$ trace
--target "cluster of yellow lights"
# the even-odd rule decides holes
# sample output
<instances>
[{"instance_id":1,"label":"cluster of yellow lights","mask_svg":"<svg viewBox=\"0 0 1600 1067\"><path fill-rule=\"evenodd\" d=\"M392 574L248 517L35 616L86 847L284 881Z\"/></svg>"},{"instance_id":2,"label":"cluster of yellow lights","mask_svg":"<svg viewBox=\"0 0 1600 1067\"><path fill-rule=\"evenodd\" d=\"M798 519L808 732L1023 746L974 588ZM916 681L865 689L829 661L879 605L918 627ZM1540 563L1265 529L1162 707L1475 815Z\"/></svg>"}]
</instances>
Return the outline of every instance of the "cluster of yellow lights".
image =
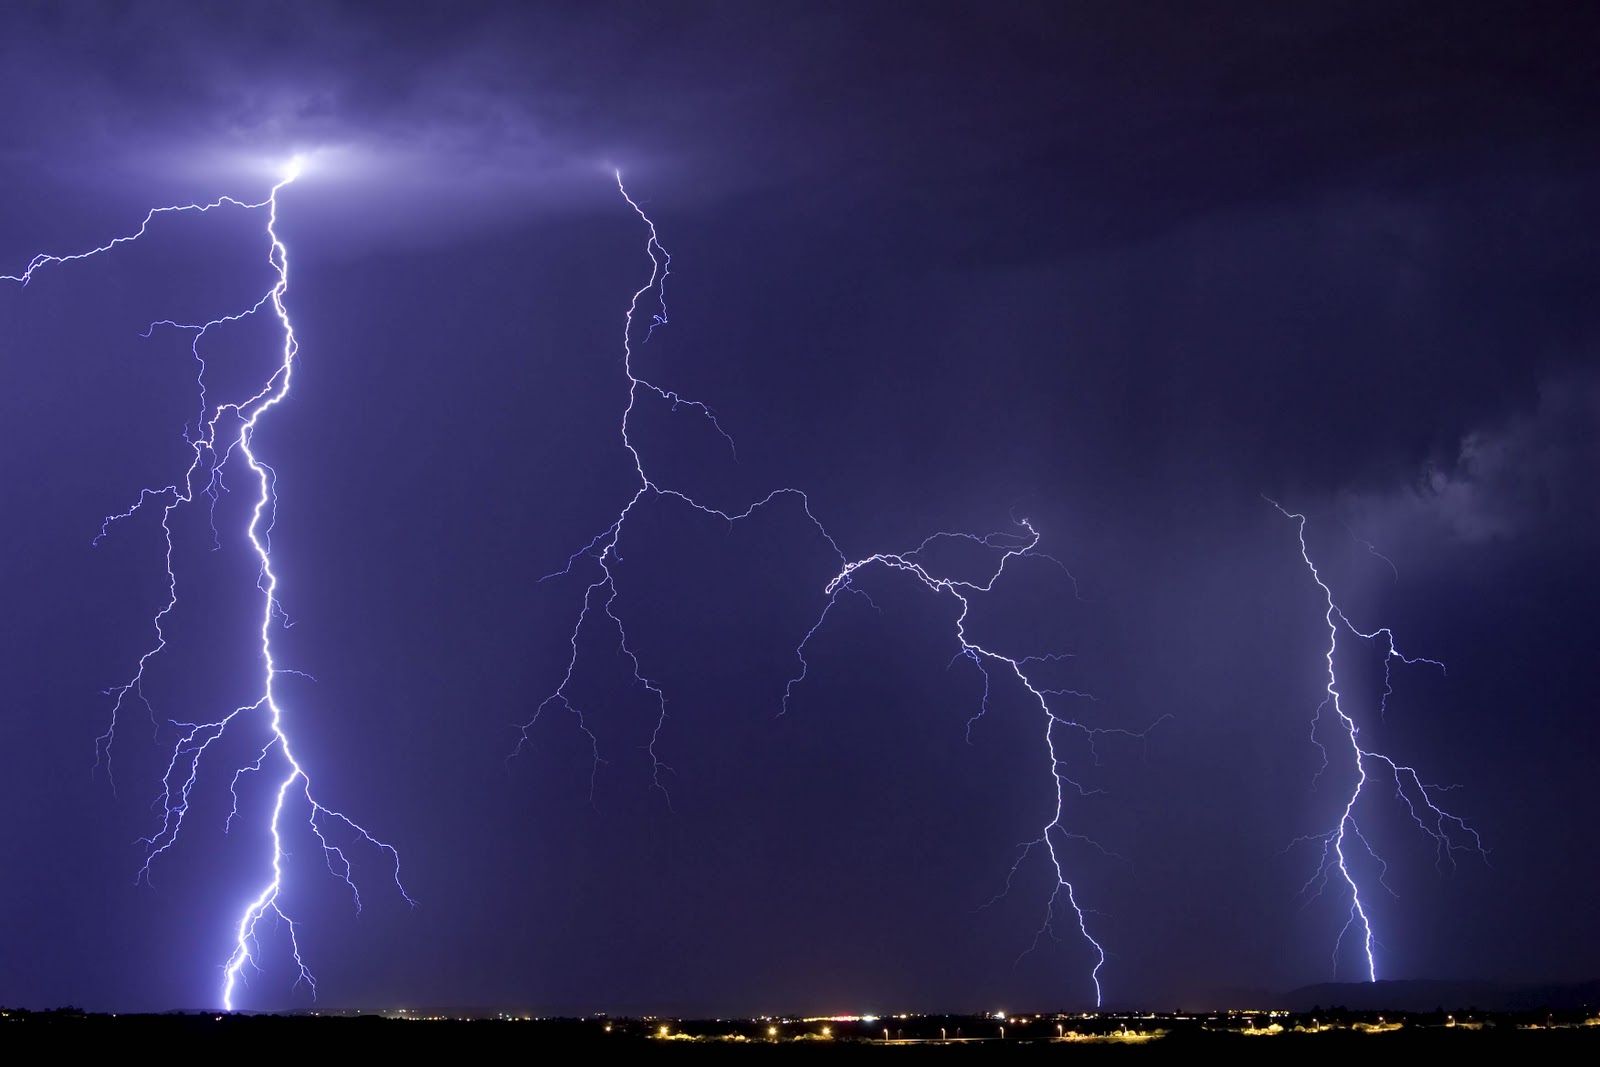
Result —
<instances>
[{"instance_id":1,"label":"cluster of yellow lights","mask_svg":"<svg viewBox=\"0 0 1600 1067\"><path fill-rule=\"evenodd\" d=\"M1074 1031L1058 1032L1058 1040L1077 1043L1144 1043L1166 1035L1166 1030L1139 1031L1120 1029L1109 1033L1085 1033Z\"/></svg>"},{"instance_id":2,"label":"cluster of yellow lights","mask_svg":"<svg viewBox=\"0 0 1600 1067\"><path fill-rule=\"evenodd\" d=\"M1135 1030L1124 1025L1113 1031L1088 1033L1066 1029L1064 1024L1056 1023L1056 1041L1089 1043L1143 1043L1165 1036L1166 1029ZM1249 1022L1237 1032L1252 1036L1268 1036L1286 1032L1285 1025L1274 1020L1289 1018L1286 1011L1234 1011L1225 1014L1235 1017L1245 1017ZM1294 1027L1303 1032L1321 1032L1338 1029L1367 1033L1386 1033L1402 1029L1402 1023L1378 1016L1376 1021L1354 1021L1340 1026L1312 1018L1307 1025ZM682 1032L673 1032L668 1024L660 1024L654 1034L661 1039L689 1041L748 1041L747 1035L737 1033L705 1038ZM798 1019L779 1019L778 1023L876 1022L879 1017L870 1015L839 1015ZM1533 1029L1581 1027L1600 1027L1600 1014L1574 1022L1539 1024L1522 1024L1522 1028ZM447 1015L423 1015L411 1009L390 1009L387 1014L404 1019L439 1021L455 1018ZM1041 1018L1024 1016L1010 1017L1002 1012L996 1012L990 1017L1001 1023L1022 1025L1040 1022ZM791 1036L796 1040L832 1038L832 1026L824 1025L817 1031L796 1032ZM1459 1020L1452 1014L1446 1018L1445 1026L1477 1030L1486 1026L1481 1020ZM773 1041L783 1035L780 1025L768 1024L765 1035ZM495 1018L504 1021L533 1021L533 1016L502 1014ZM1102 1018L1096 1013L1083 1013L1075 1018L1086 1020ZM904 1013L885 1017L904 1021L912 1016ZM1269 1019L1267 1026L1256 1026L1256 1016ZM0 1018L8 1018L14 1013L0 1008ZM613 1023L605 1022L604 1032L613 1032ZM1192 1016L1172 1016L1185 1021ZM764 1017L758 1021L770 1022L773 1017ZM1055 1019L1074 1018L1056 1014ZM308 1014L318 1016L325 1013L314 1011ZM645 1021L653 1021L655 1017L645 1016ZM1146 1014L1145 1020L1158 1017ZM216 1015L217 1022L226 1016Z\"/></svg>"},{"instance_id":3,"label":"cluster of yellow lights","mask_svg":"<svg viewBox=\"0 0 1600 1067\"><path fill-rule=\"evenodd\" d=\"M698 1036L680 1031L674 1032L669 1025L663 1024L657 1027L654 1036L659 1039L687 1041L745 1041L750 1039L745 1034L737 1033L714 1036ZM795 1039L800 1040L811 1038L832 1038L832 1026L822 1026L819 1032L803 1032L792 1035ZM767 1039L776 1040L784 1035L778 1025L769 1025L766 1029ZM605 1028L608 1032L613 1028L608 1023Z\"/></svg>"},{"instance_id":4,"label":"cluster of yellow lights","mask_svg":"<svg viewBox=\"0 0 1600 1067\"><path fill-rule=\"evenodd\" d=\"M1120 1018L1186 1021L1198 1018L1220 1023L1224 1018L1244 1024L1233 1032L1248 1036L1270 1036L1288 1032L1286 1025L1296 1031L1317 1033L1334 1030L1364 1033L1386 1033L1401 1030L1404 1024L1381 1015L1374 1019L1332 1023L1313 1018L1304 1023L1291 1023L1289 1011L1233 1009L1208 1016L1147 1014ZM1076 1015L1012 1016L1001 1010L987 1016L1000 1025L999 1035L1004 1037L1004 1026L1041 1024L1056 1020L1054 1040L1069 1042L1147 1042L1167 1035L1167 1028L1136 1029L1120 1023L1115 1030L1090 1032L1066 1029L1068 1022L1091 1021L1108 1017L1087 1011ZM785 1038L798 1041L833 1038L833 1026L815 1024L848 1023L875 1023L881 1019L902 1021L915 1017L907 1012L882 1016L846 1014L808 1017L761 1016L749 1021L766 1024L764 1037L774 1041ZM677 1031L653 1016L644 1016L642 1020L655 1026L653 1037L681 1041L749 1041L747 1034L699 1035ZM1519 1028L1534 1029L1584 1027L1600 1027L1600 1014L1573 1021L1519 1024ZM459 1018L451 1015L424 1014L414 1009L394 1008L382 1012L390 1017L420 1021L441 1021ZM1485 1028L1484 1021L1448 1015L1444 1026L1476 1030ZM494 1017L501 1021L535 1021L535 1016L501 1013ZM947 1029L940 1028L940 1041L949 1041ZM604 1022L604 1032L613 1032L613 1022ZM890 1029L883 1030L884 1040L892 1041ZM311 1010L310 1015L317 1016L330 1013ZM785 1032L784 1026L806 1026ZM13 1013L0 1009L0 1019ZM363 1014L359 1012L331 1012L335 1014Z\"/></svg>"}]
</instances>

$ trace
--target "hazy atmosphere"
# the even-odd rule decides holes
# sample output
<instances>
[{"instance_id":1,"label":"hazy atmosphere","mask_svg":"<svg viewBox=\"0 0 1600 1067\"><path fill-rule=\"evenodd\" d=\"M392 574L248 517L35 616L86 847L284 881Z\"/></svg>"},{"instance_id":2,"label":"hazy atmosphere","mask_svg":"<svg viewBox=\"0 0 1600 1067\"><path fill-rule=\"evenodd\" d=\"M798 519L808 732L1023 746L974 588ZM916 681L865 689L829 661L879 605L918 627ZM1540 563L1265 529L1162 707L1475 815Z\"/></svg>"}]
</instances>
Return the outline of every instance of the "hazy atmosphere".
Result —
<instances>
[{"instance_id":1,"label":"hazy atmosphere","mask_svg":"<svg viewBox=\"0 0 1600 1067\"><path fill-rule=\"evenodd\" d=\"M282 1009L319 1006L511 1005L552 1012L728 1013L1081 1008L1146 1004L1373 977L1564 982L1597 977L1595 810L1600 411L1596 11L1578 3L1080 3L11 4L1 13L0 466L8 490L0 532L0 811L0 1004L124 1011L221 1006Z\"/></svg>"}]
</instances>

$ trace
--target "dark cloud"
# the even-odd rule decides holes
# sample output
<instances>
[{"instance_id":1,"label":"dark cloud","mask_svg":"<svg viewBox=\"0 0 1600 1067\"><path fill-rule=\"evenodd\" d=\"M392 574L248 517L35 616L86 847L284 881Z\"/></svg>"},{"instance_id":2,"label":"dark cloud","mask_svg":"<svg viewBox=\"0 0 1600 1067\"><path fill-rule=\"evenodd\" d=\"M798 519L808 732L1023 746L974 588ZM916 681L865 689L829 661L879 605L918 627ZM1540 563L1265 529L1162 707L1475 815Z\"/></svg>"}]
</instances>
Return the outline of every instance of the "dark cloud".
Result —
<instances>
[{"instance_id":1,"label":"dark cloud","mask_svg":"<svg viewBox=\"0 0 1600 1067\"><path fill-rule=\"evenodd\" d=\"M1293 911L1306 870L1274 856L1330 816L1307 726L1321 698L1325 608L1268 493L1313 515L1313 546L1366 621L1399 618L1409 649L1449 661L1451 674L1405 673L1384 732L1449 782L1498 850L1494 871L1441 880L1408 838L1386 853L1408 895L1379 903L1394 970L1564 974L1595 959L1591 866L1557 815L1589 804L1594 753L1583 542L1594 535L1597 153L1592 7L1443 3L729 3L695 4L12 4L0 11L0 90L6 93L0 268L125 232L150 204L265 189L296 150L311 167L280 199L301 357L295 394L261 431L279 479L287 652L319 680L292 680L307 752L404 853L418 912L374 898L359 925L330 888L315 934L317 961L339 1003L526 999L581 1011L686 998L706 1009L860 1008L866 1001L1081 1000L1084 973L1071 939L1014 962L1037 928L1037 880L985 912L1038 805L1037 726L999 689L974 746L962 733L982 681L949 658L949 614L892 579L819 633L806 707L770 718L833 563L806 526L777 513L732 531L668 504L643 506L627 541L623 600L646 666L668 684L675 812L649 790L649 709L615 672L611 634L591 634L581 683L609 757L592 800L589 742L560 714L503 776L511 733L561 675L583 581L536 583L613 519L632 483L618 438L620 314L648 268L640 225L609 183L621 166L674 254L672 321L639 356L664 385L713 404L740 446L736 463L702 421L651 408L636 424L666 475L729 505L800 484L851 553L910 546L935 528L996 529L1015 506L1082 580L1081 601L1055 571L1018 573L979 625L1035 650L1067 648L1100 723L1162 726L1131 754L1074 755L1109 792L1074 804L1073 818L1129 862L1085 852L1083 892L1109 930L1116 995L1136 999L1213 980L1286 984L1319 978L1344 915L1332 899ZM68 774L104 725L91 697L139 653L159 591L155 530L135 526L88 554L99 518L181 453L194 372L181 336L137 337L152 315L219 300L239 261L262 265L258 232L215 217L1 295L13 359L1 427L19 521L5 526L8 596L35 609L5 654L18 712L0 719L19 773L0 776L9 810L53 812L22 824L5 913L38 916L36 936L0 961L0 995L154 1007L207 1002L250 845L213 822L146 896L117 883L161 767L129 774L124 805ZM174 654L152 699L164 713L233 673L183 667ZM191 648L233 599L217 592L171 631ZM1394 572L1366 552L1337 517L1395 559ZM241 348L217 336L218 374Z\"/></svg>"},{"instance_id":2,"label":"dark cloud","mask_svg":"<svg viewBox=\"0 0 1600 1067\"><path fill-rule=\"evenodd\" d=\"M1587 551L1600 533L1600 512L1593 488L1600 483L1600 378L1590 369L1543 381L1535 404L1516 407L1503 417L1463 434L1455 451L1425 465L1410 482L1383 493L1350 496L1344 503L1364 529L1377 531L1390 542L1453 544L1457 548L1563 555L1572 550Z\"/></svg>"},{"instance_id":3,"label":"dark cloud","mask_svg":"<svg viewBox=\"0 0 1600 1067\"><path fill-rule=\"evenodd\" d=\"M1421 155L1581 135L1598 100L1583 46L1595 19L1579 7L1550 9L1536 28L1515 9L1430 3L1350 5L1309 14L1271 4L1039 5L814 4L400 5L289 3L233 5L78 3L8 8L3 87L9 99L29 102L9 138L12 154L79 177L128 167L149 174L237 171L296 149L335 148L368 170L455 202L488 196L500 207L571 195L573 177L620 165L685 198L813 187L833 205L941 204L943 239L1014 255L1157 230L1210 210L1301 195L1387 160L1400 181ZM1031 241L1018 231L1042 225L1051 240Z\"/></svg>"}]
</instances>

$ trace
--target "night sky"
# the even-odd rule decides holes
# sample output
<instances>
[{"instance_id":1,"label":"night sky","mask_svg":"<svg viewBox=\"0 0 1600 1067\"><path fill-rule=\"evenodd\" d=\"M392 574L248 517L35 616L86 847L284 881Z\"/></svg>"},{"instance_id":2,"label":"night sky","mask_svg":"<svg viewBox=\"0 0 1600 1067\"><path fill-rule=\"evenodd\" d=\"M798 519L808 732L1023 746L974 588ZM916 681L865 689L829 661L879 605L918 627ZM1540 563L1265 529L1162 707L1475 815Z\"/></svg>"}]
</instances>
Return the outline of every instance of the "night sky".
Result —
<instances>
[{"instance_id":1,"label":"night sky","mask_svg":"<svg viewBox=\"0 0 1600 1067\"><path fill-rule=\"evenodd\" d=\"M613 521L637 485L621 439L623 313L650 273L645 226L617 192L616 167L672 254L668 324L634 350L640 373L714 409L738 458L693 409L644 404L631 428L658 481L735 511L780 486L798 486L849 558L910 549L935 530L997 531L1026 516L1057 560L1019 560L968 619L973 638L1018 656L1071 653L1033 677L1098 697L1060 707L1116 734L1061 750L1088 795L1069 800L1061 854L1099 942L1107 1004L1167 1005L1220 991L1361 978L1338 885L1307 901L1317 848L1290 843L1336 825L1349 768L1322 764L1310 730L1324 687L1325 609L1278 502L1308 516L1308 545L1354 623L1394 627L1403 651L1449 665L1398 669L1381 719L1382 663L1352 642L1340 664L1364 740L1412 763L1491 850L1448 861L1380 788L1360 818L1395 894L1370 889L1379 977L1574 981L1596 976L1595 804L1600 423L1597 13L1583 3L1104 3L361 5L11 4L0 15L0 274L133 231L150 206L267 195L284 160L306 152L307 172L278 196L299 354L291 397L262 420L255 448L278 473L273 556L291 626L275 628L280 704L320 797L399 850L409 907L378 853L353 853L362 913L303 831L291 839L286 899L324 1006L511 1005L544 1011L779 1012L1085 1007L1093 952L1064 924L1034 944L1053 882L1036 853L1007 875L1054 805L1037 704L998 671L982 719L983 676L957 654L954 601L879 567L806 646L809 676L777 712L838 562L796 505L780 503L733 527L669 500L643 500L619 543L616 609L670 713L656 745L671 803L651 782L652 704L604 627L583 631L572 690L605 760L559 706L519 733L561 679L592 560L539 584ZM1 286L0 759L0 1003L128 1011L213 1006L240 909L264 881L260 785L241 787L241 820L224 834L231 770L251 758L243 739L200 773L183 837L137 885L174 728L253 698L255 594L242 476L216 507L217 549L203 508L174 523L181 598L138 708L124 712L109 782L94 748L164 599L159 523L141 514L92 547L103 517L177 476L199 404L187 338L151 320L204 321L270 286L259 215L217 213L162 222L141 243ZM208 354L217 395L262 378L275 338L267 321L219 337ZM270 923L243 1007L309 1006Z\"/></svg>"}]
</instances>

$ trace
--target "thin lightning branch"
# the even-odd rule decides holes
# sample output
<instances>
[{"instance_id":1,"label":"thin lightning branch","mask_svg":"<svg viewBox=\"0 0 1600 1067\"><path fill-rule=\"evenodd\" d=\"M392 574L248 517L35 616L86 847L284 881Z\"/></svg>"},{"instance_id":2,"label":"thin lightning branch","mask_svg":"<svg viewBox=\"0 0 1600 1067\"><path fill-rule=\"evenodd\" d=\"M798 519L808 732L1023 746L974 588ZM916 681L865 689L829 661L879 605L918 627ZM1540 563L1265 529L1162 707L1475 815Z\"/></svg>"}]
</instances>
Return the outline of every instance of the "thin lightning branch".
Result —
<instances>
[{"instance_id":1,"label":"thin lightning branch","mask_svg":"<svg viewBox=\"0 0 1600 1067\"><path fill-rule=\"evenodd\" d=\"M1359 537L1348 523L1342 523L1354 542L1362 547L1372 556L1382 561L1389 569L1394 580L1398 583L1399 577L1398 569L1391 559L1383 553L1370 541Z\"/></svg>"},{"instance_id":2,"label":"thin lightning branch","mask_svg":"<svg viewBox=\"0 0 1600 1067\"><path fill-rule=\"evenodd\" d=\"M839 563L836 575L823 588L824 601L817 618L795 647L798 672L785 683L778 714L784 714L812 668L807 648L846 593L860 596L877 607L853 579L867 568L878 568L907 575L937 597L949 597L956 609L954 659L971 661L982 677L985 693L968 729L987 712L992 689L1003 679L1014 678L1037 708L1043 760L1053 784L1054 801L1035 838L1019 846L1021 853L1005 880L1007 890L1024 859L1037 852L1045 856L1053 882L1034 947L1046 936L1056 939L1058 923L1070 925L1088 946L1095 962L1090 973L1098 1006L1106 952L1090 932L1088 914L1067 874L1063 851L1068 841L1095 842L1065 827L1070 799L1096 794L1069 774L1060 746L1069 735L1083 736L1091 746L1105 735L1143 736L1133 731L1092 728L1056 707L1052 697L1093 698L1073 690L1042 687L1029 676L1030 664L1051 665L1065 658L1058 654L1013 658L975 641L966 629L973 598L990 592L1015 559L1041 559L1060 568L1060 562L1038 550L1041 535L1027 519L1013 519L1018 529L982 535L954 532L935 533L907 552L874 554L852 560L818 519L805 492L791 487L776 489L742 510L715 507L655 480L629 430L636 408L653 398L673 408L686 407L701 414L732 448L732 441L707 404L687 399L646 379L636 367L633 343L647 295L655 308L645 329L645 340L668 321L664 288L672 263L653 222L616 175L619 192L647 228L646 252L652 264L650 277L633 295L626 312L622 337L623 369L630 385L620 427L622 441L634 467L638 484L613 521L548 578L571 575L581 562L593 568L568 643L570 651L561 681L522 727L515 753L529 742L531 731L546 709L557 706L572 715L594 750L591 793L601 760L599 744L573 694L580 636L594 622L612 632L631 670L634 683L647 693L656 716L649 747L654 787L667 794L662 775L670 770L656 753L667 719L667 697L647 670L617 608L618 589L614 567L629 517L644 499L672 500L732 525L779 501L798 508ZM995 553L994 567L982 581L961 580L936 573L918 557L939 539L959 539Z\"/></svg>"},{"instance_id":3,"label":"thin lightning branch","mask_svg":"<svg viewBox=\"0 0 1600 1067\"><path fill-rule=\"evenodd\" d=\"M163 319L151 323L144 336L161 326L190 333L200 399L200 420L183 434L193 457L177 481L160 489L144 489L127 510L105 517L95 543L108 534L112 526L158 505L165 550L166 600L153 617L154 642L139 658L131 679L107 692L115 698L108 728L96 741L96 764L110 776L112 751L121 712L133 700L157 716L144 691L147 668L169 646L167 627L178 604L178 573L172 516L203 498L209 502L215 548L221 545L214 514L229 464L243 465L258 489L244 534L258 566L256 586L260 596L259 645L262 669L257 699L215 718L198 722L167 721L179 730L155 804L162 821L154 833L141 840L147 852L137 879L149 883L153 863L176 845L190 810L190 797L208 753L230 728L247 721L265 726L270 736L250 761L234 769L229 787L233 802L223 827L229 830L239 815L238 783L248 774L278 775L273 804L263 823L273 842L265 864L271 876L240 914L233 935L234 946L223 967L221 1005L231 1011L247 968L259 969L261 924L269 918L284 925L297 975L315 997L316 981L304 958L297 925L282 903L290 823L297 818L315 839L329 870L348 885L358 912L362 904L348 849L361 844L382 854L391 867L398 892L411 903L400 883L398 853L348 816L321 803L313 795L310 779L293 751L274 683L280 674L299 673L277 665L271 641L276 622L288 623L278 598L279 577L272 564L270 535L276 512L276 473L254 450L254 434L262 418L287 397L299 345L284 302L288 286L288 252L277 231L279 192L300 174L300 163L295 159L263 200L250 204L231 198L152 209L135 232L78 254L35 256L19 275L0 275L0 280L27 286L38 270L107 253L141 238L166 215L233 210L262 213L272 285L253 305L196 325ZM279 360L270 375L249 395L210 406L202 342L222 327L266 312L275 318L283 333Z\"/></svg>"},{"instance_id":4,"label":"thin lightning branch","mask_svg":"<svg viewBox=\"0 0 1600 1067\"><path fill-rule=\"evenodd\" d=\"M1321 846L1319 859L1312 877L1302 886L1301 895L1309 900L1324 891L1332 880L1348 890L1351 910L1333 948L1335 975L1342 946L1348 936L1359 936L1368 981L1377 981L1373 922L1359 883L1348 862L1357 849L1379 865L1378 883L1392 895L1397 895L1387 882L1388 866L1361 831L1355 810L1369 782L1392 782L1394 799L1401 804L1420 831L1434 841L1438 866L1453 865L1458 852L1472 852L1486 859L1488 854L1478 833L1467 822L1437 805L1432 796L1449 788L1424 783L1417 770L1363 744L1360 739L1361 728L1346 707L1335 664L1341 634L1347 634L1364 641L1379 642L1384 655L1384 687L1378 703L1381 717L1392 694L1392 668L1395 660L1405 665L1426 664L1445 672L1445 665L1437 660L1406 656L1398 650L1392 629L1384 627L1367 632L1355 626L1341 609L1309 553L1306 538L1307 517L1264 497L1276 510L1296 523L1301 558L1320 592L1329 636L1325 655L1325 695L1314 716L1312 738L1324 761L1318 777L1331 764L1328 750L1316 736L1325 712L1332 709L1342 747L1348 743L1349 759L1357 778L1334 827L1326 832L1296 839L1289 847L1306 842ZM1361 542L1375 556L1394 566L1369 543Z\"/></svg>"}]
</instances>

